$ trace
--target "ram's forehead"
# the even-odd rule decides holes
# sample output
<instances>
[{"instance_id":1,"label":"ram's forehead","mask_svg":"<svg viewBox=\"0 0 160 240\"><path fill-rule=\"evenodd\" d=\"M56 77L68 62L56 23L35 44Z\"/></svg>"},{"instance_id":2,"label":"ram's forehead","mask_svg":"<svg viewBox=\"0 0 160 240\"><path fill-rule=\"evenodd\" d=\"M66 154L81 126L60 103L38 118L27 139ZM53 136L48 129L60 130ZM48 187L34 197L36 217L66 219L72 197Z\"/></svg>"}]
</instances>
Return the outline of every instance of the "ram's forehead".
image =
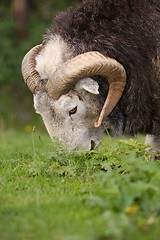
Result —
<instances>
[{"instance_id":1,"label":"ram's forehead","mask_svg":"<svg viewBox=\"0 0 160 240\"><path fill-rule=\"evenodd\" d=\"M51 36L50 40L44 45L44 47L41 52L37 55L36 60L37 64L36 65L36 69L39 73L42 79L48 79L52 77L56 69L64 62L72 57L72 52L68 44L59 36Z\"/></svg>"}]
</instances>

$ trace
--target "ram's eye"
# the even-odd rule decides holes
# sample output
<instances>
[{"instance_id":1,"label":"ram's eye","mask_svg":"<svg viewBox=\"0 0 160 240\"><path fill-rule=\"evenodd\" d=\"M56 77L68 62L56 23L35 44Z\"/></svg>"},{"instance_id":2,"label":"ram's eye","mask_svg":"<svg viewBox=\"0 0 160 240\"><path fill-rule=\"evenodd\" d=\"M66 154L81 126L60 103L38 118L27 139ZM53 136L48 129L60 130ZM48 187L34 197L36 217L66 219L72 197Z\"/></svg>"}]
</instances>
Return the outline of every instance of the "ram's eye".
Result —
<instances>
[{"instance_id":1,"label":"ram's eye","mask_svg":"<svg viewBox=\"0 0 160 240\"><path fill-rule=\"evenodd\" d=\"M77 106L75 107L69 111L69 116L75 114L77 111Z\"/></svg>"}]
</instances>

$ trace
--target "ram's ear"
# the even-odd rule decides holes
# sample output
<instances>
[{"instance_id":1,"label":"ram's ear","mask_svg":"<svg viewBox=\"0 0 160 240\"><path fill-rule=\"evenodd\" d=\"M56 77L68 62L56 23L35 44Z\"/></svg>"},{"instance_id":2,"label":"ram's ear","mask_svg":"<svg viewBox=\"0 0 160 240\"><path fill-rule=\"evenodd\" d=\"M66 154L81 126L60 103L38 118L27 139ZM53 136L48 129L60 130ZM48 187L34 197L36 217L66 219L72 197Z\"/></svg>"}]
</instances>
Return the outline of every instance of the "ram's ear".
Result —
<instances>
[{"instance_id":1,"label":"ram's ear","mask_svg":"<svg viewBox=\"0 0 160 240\"><path fill-rule=\"evenodd\" d=\"M83 89L90 93L95 94L97 94L98 96L99 92L99 86L97 82L90 78L85 78L80 80L79 81L76 85L75 88L77 90L79 90Z\"/></svg>"}]
</instances>

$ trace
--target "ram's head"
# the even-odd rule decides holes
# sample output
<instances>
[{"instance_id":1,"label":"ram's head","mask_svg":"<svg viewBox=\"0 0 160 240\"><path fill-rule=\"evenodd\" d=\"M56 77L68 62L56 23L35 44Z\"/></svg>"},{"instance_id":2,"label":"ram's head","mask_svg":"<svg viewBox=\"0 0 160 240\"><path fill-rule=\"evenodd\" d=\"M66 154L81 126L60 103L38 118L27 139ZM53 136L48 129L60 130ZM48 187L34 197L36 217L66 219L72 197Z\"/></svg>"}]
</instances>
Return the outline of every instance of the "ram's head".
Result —
<instances>
[{"instance_id":1,"label":"ram's head","mask_svg":"<svg viewBox=\"0 0 160 240\"><path fill-rule=\"evenodd\" d=\"M36 110L42 117L48 132L52 139L59 139L69 150L91 150L100 140L104 131L102 124L103 120L108 116L116 105L120 98L124 89L126 81L126 73L122 65L114 59L107 57L96 51L88 52L75 56L59 64L58 68L54 66L55 62L50 59L49 59L44 63L46 67L41 73L41 68L38 64L39 58L43 58L44 45L37 45L28 52L25 56L22 63L22 72L24 80L34 96L34 105ZM97 82L91 78L96 75L103 76L108 82L109 87L106 100L101 97L99 93L99 86ZM53 71L47 72L47 64L51 65L53 63ZM53 57L56 59L56 55Z\"/></svg>"}]
</instances>

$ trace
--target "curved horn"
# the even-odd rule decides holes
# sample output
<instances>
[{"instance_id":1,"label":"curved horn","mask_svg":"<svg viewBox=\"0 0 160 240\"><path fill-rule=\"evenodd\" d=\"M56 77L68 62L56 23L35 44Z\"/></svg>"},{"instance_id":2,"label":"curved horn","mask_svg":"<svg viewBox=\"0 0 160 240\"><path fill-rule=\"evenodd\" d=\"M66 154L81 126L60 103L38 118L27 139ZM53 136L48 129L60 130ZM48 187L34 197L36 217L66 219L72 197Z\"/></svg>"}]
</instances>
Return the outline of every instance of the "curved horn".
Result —
<instances>
[{"instance_id":1,"label":"curved horn","mask_svg":"<svg viewBox=\"0 0 160 240\"><path fill-rule=\"evenodd\" d=\"M22 61L22 74L25 82L30 90L33 94L35 93L39 90L40 86L40 76L38 72L35 68L36 64L36 60L35 59L37 55L41 50L42 48L42 44L41 44L32 48L24 57Z\"/></svg>"},{"instance_id":2,"label":"curved horn","mask_svg":"<svg viewBox=\"0 0 160 240\"><path fill-rule=\"evenodd\" d=\"M102 125L103 118L108 116L116 105L120 98L124 89L126 82L126 72L123 66L113 58L106 57L98 52L88 52L77 56L69 60L56 70L54 75L52 79L49 79L48 84L47 82L46 88L49 94L53 99L57 100L61 95L65 94L75 85L78 80L88 76L96 75L100 75L104 77L108 80L109 85L109 89L108 94L106 100L102 109L98 120L95 124L95 127L100 127L101 123Z\"/></svg>"}]
</instances>

